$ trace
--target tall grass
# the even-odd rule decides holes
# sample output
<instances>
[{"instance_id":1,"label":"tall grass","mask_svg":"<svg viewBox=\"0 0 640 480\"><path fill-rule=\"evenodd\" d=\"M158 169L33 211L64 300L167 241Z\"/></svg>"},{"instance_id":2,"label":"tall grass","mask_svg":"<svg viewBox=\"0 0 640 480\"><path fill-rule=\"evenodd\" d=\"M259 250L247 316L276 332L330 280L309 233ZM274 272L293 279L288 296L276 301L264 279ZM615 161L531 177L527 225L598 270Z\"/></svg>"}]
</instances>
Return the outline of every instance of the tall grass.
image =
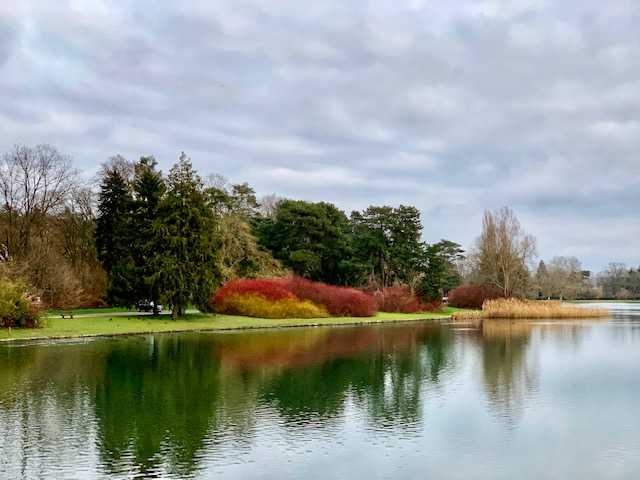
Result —
<instances>
[{"instance_id":1,"label":"tall grass","mask_svg":"<svg viewBox=\"0 0 640 480\"><path fill-rule=\"evenodd\" d=\"M609 314L606 310L594 308L572 307L564 305L559 301L545 301L523 300L511 298L506 299L501 298L484 301L482 311L482 317L487 318L518 319L562 319L599 318L609 316Z\"/></svg>"}]
</instances>

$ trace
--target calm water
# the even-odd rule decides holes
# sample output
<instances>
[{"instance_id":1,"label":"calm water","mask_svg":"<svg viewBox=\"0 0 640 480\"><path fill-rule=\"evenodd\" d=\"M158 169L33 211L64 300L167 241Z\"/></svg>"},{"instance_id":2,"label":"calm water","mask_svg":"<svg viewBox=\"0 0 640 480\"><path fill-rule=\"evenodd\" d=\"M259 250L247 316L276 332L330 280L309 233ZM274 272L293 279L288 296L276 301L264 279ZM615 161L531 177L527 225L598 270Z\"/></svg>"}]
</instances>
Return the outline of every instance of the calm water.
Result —
<instances>
[{"instance_id":1,"label":"calm water","mask_svg":"<svg viewBox=\"0 0 640 480\"><path fill-rule=\"evenodd\" d=\"M145 336L43 345L0 346L0 478L94 479L99 478L350 479L640 479L640 304L615 304L611 319L602 321L540 322L485 322L481 328L445 323L417 323L379 327L294 329L240 333Z\"/></svg>"}]
</instances>

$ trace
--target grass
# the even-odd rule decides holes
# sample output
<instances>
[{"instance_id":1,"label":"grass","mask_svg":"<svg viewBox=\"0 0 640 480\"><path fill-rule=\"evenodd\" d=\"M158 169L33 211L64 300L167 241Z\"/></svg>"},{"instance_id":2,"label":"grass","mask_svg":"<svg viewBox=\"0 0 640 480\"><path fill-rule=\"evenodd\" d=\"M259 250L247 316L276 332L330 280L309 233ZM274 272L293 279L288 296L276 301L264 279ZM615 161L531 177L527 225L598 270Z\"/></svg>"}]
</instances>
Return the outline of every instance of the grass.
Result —
<instances>
[{"instance_id":1,"label":"grass","mask_svg":"<svg viewBox=\"0 0 640 480\"><path fill-rule=\"evenodd\" d=\"M607 317L611 314L606 310L594 308L572 307L567 306L559 301L545 301L523 300L512 298L508 299L502 298L484 301L482 311L456 313L452 316L454 320L473 320L482 318L499 319L567 319L598 318Z\"/></svg>"},{"instance_id":2,"label":"grass","mask_svg":"<svg viewBox=\"0 0 640 480\"><path fill-rule=\"evenodd\" d=\"M373 317L335 317L311 319L270 319L225 315L215 315L199 313L187 314L176 320L172 320L168 315L154 316L145 315L119 316L100 316L69 319L53 318L45 319L45 327L34 329L0 329L0 341L23 340L41 340L61 338L78 338L82 337L173 332L200 331L306 326L362 324L370 324L403 321L438 319L449 317L456 309L446 307L442 313L403 314L399 313L379 313ZM86 313L82 311L77 314Z\"/></svg>"},{"instance_id":3,"label":"grass","mask_svg":"<svg viewBox=\"0 0 640 480\"><path fill-rule=\"evenodd\" d=\"M131 309L125 308L96 308L92 309L70 309L72 310L56 309L45 311L45 315L50 316L58 316L62 314L72 313L74 315L87 315L100 314L117 313L121 313L131 311Z\"/></svg>"}]
</instances>

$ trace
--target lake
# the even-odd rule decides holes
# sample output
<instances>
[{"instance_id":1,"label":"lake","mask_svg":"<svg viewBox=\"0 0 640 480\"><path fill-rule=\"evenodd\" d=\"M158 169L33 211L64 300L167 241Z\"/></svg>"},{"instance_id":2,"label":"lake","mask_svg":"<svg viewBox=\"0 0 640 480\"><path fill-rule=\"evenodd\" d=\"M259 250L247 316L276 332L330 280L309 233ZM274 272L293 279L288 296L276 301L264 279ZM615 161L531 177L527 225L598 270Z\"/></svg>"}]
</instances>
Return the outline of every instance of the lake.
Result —
<instances>
[{"instance_id":1,"label":"lake","mask_svg":"<svg viewBox=\"0 0 640 480\"><path fill-rule=\"evenodd\" d=\"M244 479L564 479L640 479L640 304L605 304L613 312L609 319L590 321L485 321L482 325L423 322L378 326L313 328L122 337L44 344L0 345L0 478L89 479L165 478Z\"/></svg>"}]
</instances>

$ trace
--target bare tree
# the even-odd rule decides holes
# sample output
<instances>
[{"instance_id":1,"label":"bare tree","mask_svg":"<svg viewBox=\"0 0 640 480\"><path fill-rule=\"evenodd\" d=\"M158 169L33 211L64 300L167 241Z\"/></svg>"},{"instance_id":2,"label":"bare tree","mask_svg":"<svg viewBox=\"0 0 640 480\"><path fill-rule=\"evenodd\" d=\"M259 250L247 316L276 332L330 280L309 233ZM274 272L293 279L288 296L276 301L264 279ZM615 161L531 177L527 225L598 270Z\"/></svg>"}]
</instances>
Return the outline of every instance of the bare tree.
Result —
<instances>
[{"instance_id":1,"label":"bare tree","mask_svg":"<svg viewBox=\"0 0 640 480\"><path fill-rule=\"evenodd\" d=\"M2 157L0 164L0 222L2 237L0 243L4 243L10 255L18 258L27 252L35 229L46 224L47 217L62 212L72 193L79 183L78 171L73 169L70 157L62 154L54 147L44 144L33 147L17 145Z\"/></svg>"},{"instance_id":2,"label":"bare tree","mask_svg":"<svg viewBox=\"0 0 640 480\"><path fill-rule=\"evenodd\" d=\"M518 296L527 296L530 284L529 263L533 260L536 254L535 238L523 231L521 226L513 211L507 207L503 207L495 212L485 211L483 219L483 229L475 244L475 250L472 255L474 265L475 275L481 282L496 286L502 291L505 297Z\"/></svg>"},{"instance_id":3,"label":"bare tree","mask_svg":"<svg viewBox=\"0 0 640 480\"><path fill-rule=\"evenodd\" d=\"M567 257L563 256L556 256L550 261L546 267L545 285L542 291L547 293L548 296L559 298L561 300L565 298L575 298L582 286L582 274L581 265L577 258L572 256Z\"/></svg>"}]
</instances>

